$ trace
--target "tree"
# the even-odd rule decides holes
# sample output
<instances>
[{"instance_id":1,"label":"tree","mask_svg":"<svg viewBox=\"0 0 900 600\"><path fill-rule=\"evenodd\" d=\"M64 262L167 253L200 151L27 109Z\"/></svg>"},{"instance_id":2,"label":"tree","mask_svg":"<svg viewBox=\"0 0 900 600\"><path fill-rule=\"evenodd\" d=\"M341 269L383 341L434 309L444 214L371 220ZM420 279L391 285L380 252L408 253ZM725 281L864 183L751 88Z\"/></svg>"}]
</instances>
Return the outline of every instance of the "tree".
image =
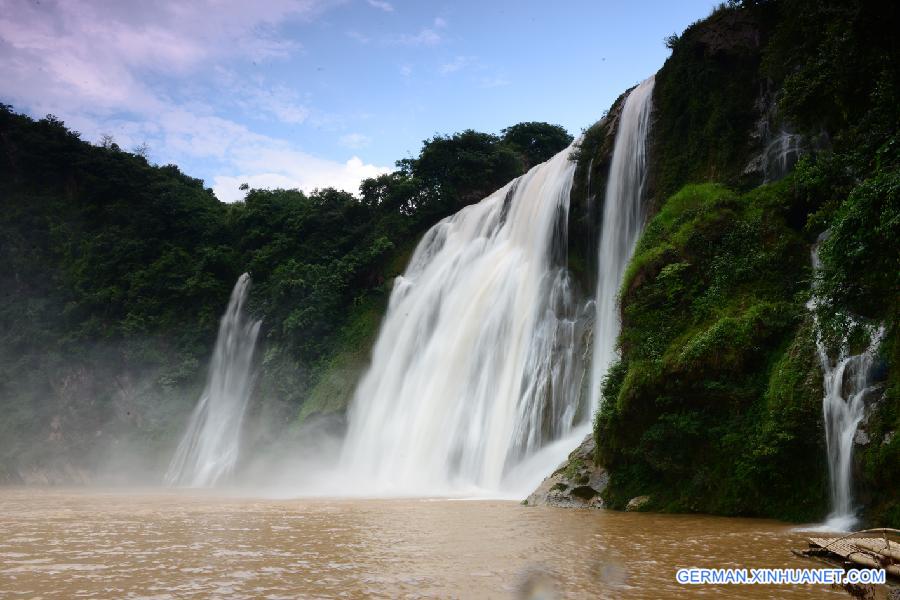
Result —
<instances>
[{"instance_id":1,"label":"tree","mask_svg":"<svg viewBox=\"0 0 900 600\"><path fill-rule=\"evenodd\" d=\"M564 149L572 142L573 138L562 126L541 122L523 122L502 130L502 143L512 148L522 156L526 169L545 161Z\"/></svg>"},{"instance_id":2,"label":"tree","mask_svg":"<svg viewBox=\"0 0 900 600\"><path fill-rule=\"evenodd\" d=\"M400 167L405 168L424 185L431 197L428 203L433 211L451 212L482 199L523 172L523 161L517 152L501 142L497 136L469 129L451 136L437 136L425 141L418 159L406 159Z\"/></svg>"}]
</instances>

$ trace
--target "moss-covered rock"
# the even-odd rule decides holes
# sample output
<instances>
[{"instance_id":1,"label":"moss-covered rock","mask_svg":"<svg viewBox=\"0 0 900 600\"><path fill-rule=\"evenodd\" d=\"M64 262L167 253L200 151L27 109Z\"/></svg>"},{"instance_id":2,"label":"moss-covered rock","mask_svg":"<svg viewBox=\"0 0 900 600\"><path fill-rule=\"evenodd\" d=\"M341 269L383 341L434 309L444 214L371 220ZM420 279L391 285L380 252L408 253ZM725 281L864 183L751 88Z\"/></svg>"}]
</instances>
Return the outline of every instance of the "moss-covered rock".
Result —
<instances>
[{"instance_id":1,"label":"moss-covered rock","mask_svg":"<svg viewBox=\"0 0 900 600\"><path fill-rule=\"evenodd\" d=\"M622 359L606 379L602 411L597 415L595 432L599 459L612 473L604 498L613 507L622 508L635 496L650 495L655 509L772 516L799 520L817 518L823 511L825 473L821 409L821 385L805 302L809 294L809 250L800 234L788 226L785 217L793 193L790 179L740 195L717 184L689 185L667 200L646 228L622 285Z\"/></svg>"},{"instance_id":2,"label":"moss-covered rock","mask_svg":"<svg viewBox=\"0 0 900 600\"><path fill-rule=\"evenodd\" d=\"M886 329L873 377L874 391L856 453L855 490L869 524L900 525L900 388L898 304L900 297L900 249L897 245L897 174L900 167L900 49L895 43L900 13L865 1L778 0L771 2L729 2L666 43L674 51L656 77L650 146L648 210L653 217L626 272L621 292L623 327L619 341L622 360L610 369L603 386L604 405L595 419L599 458L612 476L603 498L613 507L622 508L635 496L650 495L649 509L774 516L796 520L821 519L828 511L822 407L822 375L815 350L813 322L804 305L810 291L809 244L828 228L833 234L823 246L818 320L830 349L839 342L858 347L875 327ZM755 188L766 178L751 167L785 126L805 141L805 156L787 181Z\"/></svg>"}]
</instances>

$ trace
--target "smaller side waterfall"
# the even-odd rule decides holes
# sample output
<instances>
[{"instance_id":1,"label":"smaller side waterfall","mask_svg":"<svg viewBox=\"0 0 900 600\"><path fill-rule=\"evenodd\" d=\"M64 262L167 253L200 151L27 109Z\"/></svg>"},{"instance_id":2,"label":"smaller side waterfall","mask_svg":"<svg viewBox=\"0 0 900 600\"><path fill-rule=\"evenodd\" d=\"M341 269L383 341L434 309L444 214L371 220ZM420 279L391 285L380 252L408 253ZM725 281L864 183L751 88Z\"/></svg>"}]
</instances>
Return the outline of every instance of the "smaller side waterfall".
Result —
<instances>
[{"instance_id":1,"label":"smaller side waterfall","mask_svg":"<svg viewBox=\"0 0 900 600\"><path fill-rule=\"evenodd\" d=\"M776 181L786 176L799 159L802 152L801 142L803 138L799 135L791 133L782 129L767 145L762 154L764 182Z\"/></svg>"},{"instance_id":2,"label":"smaller side waterfall","mask_svg":"<svg viewBox=\"0 0 900 600\"><path fill-rule=\"evenodd\" d=\"M248 319L243 310L250 286L250 277L246 272L238 280L232 292L228 306L221 320L206 386L190 419L187 430L178 447L165 475L165 482L169 485L193 487L209 487L232 471L238 458L241 425L251 389L251 364L261 322Z\"/></svg>"},{"instance_id":3,"label":"smaller side waterfall","mask_svg":"<svg viewBox=\"0 0 900 600\"><path fill-rule=\"evenodd\" d=\"M825 526L831 529L850 530L856 522L856 518L852 495L852 460L855 434L858 426L864 415L866 394L870 391L868 376L874 361L876 352L884 332L882 327L872 337L869 345L862 353L850 355L846 345L841 350L836 362L831 361L820 332L816 340L817 350L823 373L823 406L832 511ZM812 251L812 263L815 272L819 272L821 267L817 242ZM815 319L817 299L814 295L807 306L813 313Z\"/></svg>"},{"instance_id":4,"label":"smaller side waterfall","mask_svg":"<svg viewBox=\"0 0 900 600\"><path fill-rule=\"evenodd\" d=\"M605 196L598 253L598 266L590 389L591 409L596 410L599 406L601 381L616 357L615 343L620 330L618 299L619 290L625 270L632 255L643 227L644 215L643 199L647 178L647 142L652 106L652 93L656 77L652 76L636 87L627 97L622 108L618 130L616 135Z\"/></svg>"}]
</instances>

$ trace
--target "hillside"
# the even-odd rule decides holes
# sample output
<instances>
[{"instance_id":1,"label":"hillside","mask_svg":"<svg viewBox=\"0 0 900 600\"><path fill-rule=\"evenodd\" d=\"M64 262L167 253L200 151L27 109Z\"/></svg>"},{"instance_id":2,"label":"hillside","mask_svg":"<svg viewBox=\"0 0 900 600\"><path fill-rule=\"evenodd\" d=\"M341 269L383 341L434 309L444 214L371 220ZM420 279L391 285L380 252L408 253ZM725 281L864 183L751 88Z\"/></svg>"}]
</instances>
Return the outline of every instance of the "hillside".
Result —
<instances>
[{"instance_id":1,"label":"hillside","mask_svg":"<svg viewBox=\"0 0 900 600\"><path fill-rule=\"evenodd\" d=\"M418 158L400 161L396 172L363 182L359 197L327 188L308 194L295 190L248 190L242 203L222 204L202 182L182 174L176 166L157 166L112 144L92 146L51 116L37 122L0 105L0 195L4 200L0 259L4 264L0 310L0 408L5 416L0 429L0 480L44 482L88 481L100 474L157 476L201 390L219 319L235 280L244 271L252 273L251 310L263 323L259 373L251 410L250 446L266 445L312 415L342 412L368 357L393 277L401 271L416 240L428 226L483 196L565 147L572 140L562 128L540 123L519 123L498 136L470 131L427 139Z\"/></svg>"},{"instance_id":2,"label":"hillside","mask_svg":"<svg viewBox=\"0 0 900 600\"><path fill-rule=\"evenodd\" d=\"M816 354L814 319L807 307L815 279L820 300L816 312L832 361L842 346L859 353L879 327L885 327L855 454L854 483L870 523L899 525L900 442L894 433L900 426L900 367L898 315L900 215L898 146L900 62L896 41L897 10L866 2L822 3L789 1L727 4L667 42L673 53L656 77L651 146L648 222L621 288L621 359L604 381L602 409L595 422L596 458L612 477L603 497L611 507L622 508L635 496L650 496L646 509L767 516L813 521L828 513L828 484L822 404L822 369ZM602 181L606 128L594 131L596 151L581 159L594 167L593 182ZM822 273L814 278L810 261L811 244L826 230L830 234L821 246Z\"/></svg>"}]
</instances>

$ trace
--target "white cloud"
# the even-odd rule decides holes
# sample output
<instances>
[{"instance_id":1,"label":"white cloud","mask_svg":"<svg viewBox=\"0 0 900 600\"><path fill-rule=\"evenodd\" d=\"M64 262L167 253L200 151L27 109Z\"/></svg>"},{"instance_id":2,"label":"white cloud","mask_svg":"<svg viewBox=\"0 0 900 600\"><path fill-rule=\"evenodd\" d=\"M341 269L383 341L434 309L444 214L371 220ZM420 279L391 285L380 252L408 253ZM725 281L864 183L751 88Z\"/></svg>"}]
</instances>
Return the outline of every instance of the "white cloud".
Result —
<instances>
[{"instance_id":1,"label":"white cloud","mask_svg":"<svg viewBox=\"0 0 900 600\"><path fill-rule=\"evenodd\" d=\"M273 88L251 88L248 94L251 105L255 109L263 111L273 116L281 122L289 124L302 124L309 118L311 110L299 102L295 94L282 87L278 86Z\"/></svg>"},{"instance_id":2,"label":"white cloud","mask_svg":"<svg viewBox=\"0 0 900 600\"><path fill-rule=\"evenodd\" d=\"M0 0L0 78L4 83L4 96L17 103L27 106L61 107L69 113L83 112L99 116L123 111L150 115L173 102L155 87L147 84L149 77L193 80L198 73L202 76L218 61L225 61L237 56L257 60L284 57L301 48L298 42L277 36L276 25L291 19L311 19L332 4L335 0L274 0L263 11L251 3L206 1L186 3L173 0L148 3L124 3L112 0L73 2L46 0L40 3ZM299 117L299 111L273 105L273 109L295 122Z\"/></svg>"},{"instance_id":3,"label":"white cloud","mask_svg":"<svg viewBox=\"0 0 900 600\"><path fill-rule=\"evenodd\" d=\"M156 122L143 125L128 122L109 131L123 148L131 148L145 141L149 143L154 156L158 156L157 148L162 147L177 161L198 158L217 160L216 174L212 178L214 192L221 201L234 201L244 197L238 186L245 182L256 188L273 187L296 188L309 192L316 188L333 187L357 194L361 180L393 171L388 167L368 163L355 155L343 162L321 158L298 149L290 142L255 133L245 126L213 115L202 115L179 108L172 108L161 113ZM349 134L340 140L350 147L354 143L358 149L370 143L370 139L360 134Z\"/></svg>"},{"instance_id":4,"label":"white cloud","mask_svg":"<svg viewBox=\"0 0 900 600\"><path fill-rule=\"evenodd\" d=\"M499 77L486 77L481 79L478 85L482 88L493 88L507 86L511 83L507 78L497 76Z\"/></svg>"},{"instance_id":5,"label":"white cloud","mask_svg":"<svg viewBox=\"0 0 900 600\"><path fill-rule=\"evenodd\" d=\"M14 56L28 58L33 66L40 66L47 70L48 83L66 83L66 72L73 66L92 65L95 71L131 72L142 69L168 74L177 73L183 74L201 67L211 59L234 56L262 59L286 56L300 47L296 41L277 36L275 26L290 19L311 19L335 2L328 0L278 0L267 3L264 11L252 3L207 1L186 3L173 0L138 4L104 0L73 2L47 0L37 3L0 0L0 37L7 47L1 51L4 59ZM126 81L120 85L126 87L134 82Z\"/></svg>"},{"instance_id":6,"label":"white cloud","mask_svg":"<svg viewBox=\"0 0 900 600\"><path fill-rule=\"evenodd\" d=\"M316 188L333 187L358 194L360 182L364 179L390 172L391 169L364 163L361 159L355 156L343 163L323 160L301 152L287 150L281 151L270 149L257 158L246 157L244 174L235 176L229 175L215 176L213 190L220 200L231 202L241 199L244 193L238 187L243 183L248 183L253 188L298 188L308 193Z\"/></svg>"},{"instance_id":7,"label":"white cloud","mask_svg":"<svg viewBox=\"0 0 900 600\"><path fill-rule=\"evenodd\" d=\"M352 133L341 136L339 139L340 144L346 147L354 149L360 149L369 146L372 141L370 137L359 133Z\"/></svg>"},{"instance_id":8,"label":"white cloud","mask_svg":"<svg viewBox=\"0 0 900 600\"><path fill-rule=\"evenodd\" d=\"M438 30L446 27L446 21L440 18L435 18L433 27L424 27L414 34L405 34L388 39L387 43L395 45L422 46L434 46L439 44L443 41L443 37Z\"/></svg>"},{"instance_id":9,"label":"white cloud","mask_svg":"<svg viewBox=\"0 0 900 600\"><path fill-rule=\"evenodd\" d=\"M40 3L0 0L0 81L4 82L1 99L37 114L54 113L89 139L97 140L103 134L111 134L123 149L147 142L156 160L179 163L201 160L214 175L215 188L223 201L239 198L236 181L310 189L329 185L356 192L361 179L391 170L370 164L355 156L344 162L323 159L301 151L289 142L257 133L245 126L219 114L216 108L195 98L210 98L218 107L236 105L290 125L327 118L313 115L311 109L292 91L257 79L247 82L221 66L236 57L258 61L283 58L301 49L299 42L279 35L279 26L290 20L310 20L341 0L273 0L262 6L252 3L209 0L188 3L174 0L146 3L123 3L116 0L87 0L80 2L44 0Z\"/></svg>"},{"instance_id":10,"label":"white cloud","mask_svg":"<svg viewBox=\"0 0 900 600\"><path fill-rule=\"evenodd\" d=\"M475 57L465 56L456 56L451 62L443 64L439 69L439 72L444 75L454 73L460 71L473 64L475 60Z\"/></svg>"},{"instance_id":11,"label":"white cloud","mask_svg":"<svg viewBox=\"0 0 900 600\"><path fill-rule=\"evenodd\" d=\"M400 72L403 77L408 77L412 75L413 69L410 65L402 65L400 68Z\"/></svg>"},{"instance_id":12,"label":"white cloud","mask_svg":"<svg viewBox=\"0 0 900 600\"><path fill-rule=\"evenodd\" d=\"M362 44L368 44L371 40L371 38L355 30L350 31L346 32L346 36Z\"/></svg>"},{"instance_id":13,"label":"white cloud","mask_svg":"<svg viewBox=\"0 0 900 600\"><path fill-rule=\"evenodd\" d=\"M441 43L442 39L441 35L432 29L428 28L423 28L418 33L411 35L403 35L395 39L397 44L415 46L433 46Z\"/></svg>"},{"instance_id":14,"label":"white cloud","mask_svg":"<svg viewBox=\"0 0 900 600\"><path fill-rule=\"evenodd\" d=\"M394 12L394 6L388 2L380 0L367 0L367 3L371 6L385 12Z\"/></svg>"}]
</instances>

